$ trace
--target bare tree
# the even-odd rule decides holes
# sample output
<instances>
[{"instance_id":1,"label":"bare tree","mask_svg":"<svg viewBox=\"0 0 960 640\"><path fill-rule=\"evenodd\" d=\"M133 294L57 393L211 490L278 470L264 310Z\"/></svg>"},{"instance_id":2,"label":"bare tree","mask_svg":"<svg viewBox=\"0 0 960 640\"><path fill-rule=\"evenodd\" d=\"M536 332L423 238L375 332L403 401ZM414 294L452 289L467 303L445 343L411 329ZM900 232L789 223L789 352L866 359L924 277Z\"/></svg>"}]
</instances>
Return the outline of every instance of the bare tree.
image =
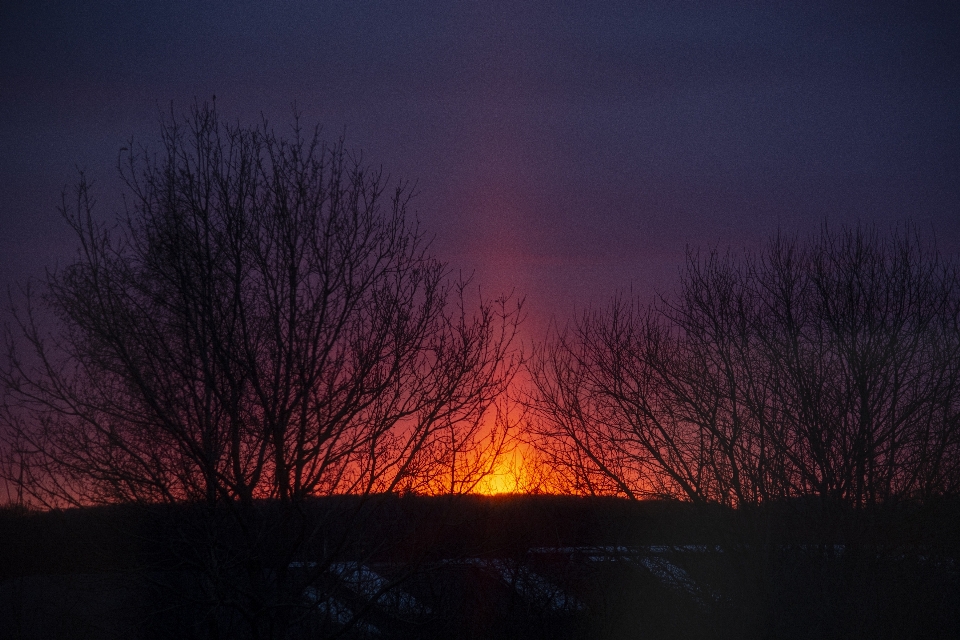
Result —
<instances>
[{"instance_id":1,"label":"bare tree","mask_svg":"<svg viewBox=\"0 0 960 640\"><path fill-rule=\"evenodd\" d=\"M858 227L829 232L807 242L777 236L757 256L690 255L677 294L648 307L620 297L605 309L588 311L567 332L555 332L530 365L537 389L531 402L539 419L531 422L533 434L577 490L640 497L663 494L735 506L810 495L855 506L900 499L955 494L959 488L960 374L960 286L955 268L908 230L886 236Z\"/></svg>"},{"instance_id":2,"label":"bare tree","mask_svg":"<svg viewBox=\"0 0 960 640\"><path fill-rule=\"evenodd\" d=\"M466 308L464 283L451 282L446 265L431 257L422 235L407 213L409 194L401 185L388 195L385 177L346 155L341 144L330 147L296 125L289 140L277 135L265 124L248 128L223 125L215 109L204 104L183 121L171 116L163 125L159 153L130 145L121 152L120 171L128 190L126 212L113 227L97 221L88 183L83 178L62 212L81 245L71 265L48 274L39 291L14 308L15 330L7 335L7 358L3 370L12 456L28 474L12 480L44 504L194 503L217 515L201 537L216 538L194 556L211 610L230 609L246 620L251 634L282 637L290 618L285 612L302 599L303 587L287 574L291 562L322 537L324 526L305 516L305 503L314 496L385 494L431 482L438 471L427 464L478 448L478 431L520 364L514 345L520 304L505 299L479 302L476 313ZM452 464L451 489L479 470ZM264 499L279 516L265 518ZM220 633L212 616L210 634Z\"/></svg>"}]
</instances>

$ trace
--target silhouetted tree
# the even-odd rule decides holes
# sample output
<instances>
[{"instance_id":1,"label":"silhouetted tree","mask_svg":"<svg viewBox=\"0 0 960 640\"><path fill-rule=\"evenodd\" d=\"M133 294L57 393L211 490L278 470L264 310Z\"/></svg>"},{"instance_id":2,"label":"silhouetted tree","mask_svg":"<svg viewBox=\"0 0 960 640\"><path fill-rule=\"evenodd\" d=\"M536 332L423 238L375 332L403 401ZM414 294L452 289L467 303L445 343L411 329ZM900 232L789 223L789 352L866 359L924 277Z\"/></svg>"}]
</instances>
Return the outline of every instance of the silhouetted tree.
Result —
<instances>
[{"instance_id":1,"label":"silhouetted tree","mask_svg":"<svg viewBox=\"0 0 960 640\"><path fill-rule=\"evenodd\" d=\"M735 636L781 634L802 619L846 635L874 635L882 617L909 614L897 604L878 605L877 594L899 593L913 602L937 602L943 585L930 569L930 560L953 539L942 523L960 489L960 284L956 265L922 243L911 229L886 235L857 226L803 241L776 236L756 255L689 254L676 294L649 305L620 296L604 308L588 310L566 330L554 332L532 357L529 434L565 488L581 493L622 495L635 500L666 495L704 505L697 527L710 544L701 561L718 569L705 577L717 595L722 626Z\"/></svg>"},{"instance_id":2,"label":"silhouetted tree","mask_svg":"<svg viewBox=\"0 0 960 640\"><path fill-rule=\"evenodd\" d=\"M603 310L588 310L570 329L553 334L531 365L536 390L532 401L539 418L531 423L542 449L578 491L640 497L663 494L736 506L807 496L856 507L884 502L957 493L960 488L960 290L955 266L924 245L910 230L885 236L860 227L822 234L807 242L777 236L757 255L690 254L676 295L649 306L619 297Z\"/></svg>"},{"instance_id":3,"label":"silhouetted tree","mask_svg":"<svg viewBox=\"0 0 960 640\"><path fill-rule=\"evenodd\" d=\"M450 281L447 267L427 253L427 243L407 212L408 194L402 186L387 194L385 178L344 153L342 143L330 148L296 124L288 140L266 126L226 127L206 104L183 120L171 116L163 125L161 147L155 154L131 144L120 153L120 173L127 187L126 213L111 227L96 220L89 185L83 178L62 211L81 246L72 263L53 272L14 310L17 330L9 334L2 376L6 389L11 458L22 475L10 479L43 504L191 503L204 515L188 535L188 566L200 573L210 635L238 632L223 626L234 613L254 637L283 637L291 627L306 584L334 560L337 547L359 534L345 523L357 513L337 513L338 542L323 536L331 520L313 520L304 505L314 496L385 494L437 484L438 464L449 463L443 485L455 491L490 463L477 449L486 443L481 432L519 364L514 342L520 305L507 300L481 301L471 313L463 282ZM312 575L294 579L287 568L308 549L319 562ZM503 433L493 430L493 447L502 447Z\"/></svg>"}]
</instances>

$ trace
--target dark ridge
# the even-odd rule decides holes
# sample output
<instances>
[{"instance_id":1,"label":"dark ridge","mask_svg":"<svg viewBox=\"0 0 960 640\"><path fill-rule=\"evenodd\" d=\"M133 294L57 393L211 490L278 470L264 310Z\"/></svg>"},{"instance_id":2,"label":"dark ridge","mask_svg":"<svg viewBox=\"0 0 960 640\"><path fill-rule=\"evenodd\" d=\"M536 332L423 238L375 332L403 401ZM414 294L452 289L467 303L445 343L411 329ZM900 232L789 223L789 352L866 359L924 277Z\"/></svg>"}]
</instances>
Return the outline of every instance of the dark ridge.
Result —
<instances>
[{"instance_id":1,"label":"dark ridge","mask_svg":"<svg viewBox=\"0 0 960 640\"><path fill-rule=\"evenodd\" d=\"M633 502L620 498L541 495L455 496L380 495L367 497L339 496L309 500L295 516L318 534L292 558L278 555L275 539L265 534L260 545L234 544L240 534L226 504L213 510L199 505L128 505L40 512L8 507L0 512L0 639L255 637L242 632L242 615L259 609L234 609L230 603L210 608L210 568L200 556L217 553L231 561L230 549L252 550L256 557L238 556L224 578L239 585L270 585L282 574L299 589L285 605L298 610L285 631L257 637L308 638L504 638L558 640L581 638L953 638L960 627L960 502L949 500L891 504L870 509L851 509L804 500L737 510L672 501ZM263 532L281 531L292 510L269 500L255 503L241 521ZM251 581L248 567L256 565L260 582ZM210 631L212 615L221 631Z\"/></svg>"},{"instance_id":2,"label":"dark ridge","mask_svg":"<svg viewBox=\"0 0 960 640\"><path fill-rule=\"evenodd\" d=\"M338 556L382 560L513 556L535 548L666 545L760 546L765 545L869 545L894 548L927 549L954 556L960 549L960 501L948 500L893 504L869 509L829 508L812 501L797 501L739 510L667 500L633 501L620 498L547 495L455 496L388 495L366 497L340 496L311 499L304 507L305 516L315 521L320 540L348 539ZM0 579L27 575L129 570L143 565L172 566L179 562L175 544L179 529L210 510L200 505L124 505L40 511L11 507L0 508ZM280 513L275 503L264 501L254 504L258 517L267 524ZM308 547L304 554L320 553L320 547Z\"/></svg>"}]
</instances>

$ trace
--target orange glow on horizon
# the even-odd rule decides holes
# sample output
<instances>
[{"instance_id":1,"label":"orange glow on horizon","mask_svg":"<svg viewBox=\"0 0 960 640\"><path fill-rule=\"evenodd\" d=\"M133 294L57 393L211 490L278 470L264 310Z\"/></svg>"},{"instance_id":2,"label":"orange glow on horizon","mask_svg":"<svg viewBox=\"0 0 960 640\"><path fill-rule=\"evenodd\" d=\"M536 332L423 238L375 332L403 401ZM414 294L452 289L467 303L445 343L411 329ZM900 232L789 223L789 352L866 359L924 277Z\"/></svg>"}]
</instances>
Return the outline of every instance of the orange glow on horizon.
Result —
<instances>
[{"instance_id":1,"label":"orange glow on horizon","mask_svg":"<svg viewBox=\"0 0 960 640\"><path fill-rule=\"evenodd\" d=\"M532 488L528 457L530 452L525 451L526 447L521 445L508 452L502 453L490 473L486 474L477 484L472 492L476 494L489 496L509 494L528 493Z\"/></svg>"}]
</instances>

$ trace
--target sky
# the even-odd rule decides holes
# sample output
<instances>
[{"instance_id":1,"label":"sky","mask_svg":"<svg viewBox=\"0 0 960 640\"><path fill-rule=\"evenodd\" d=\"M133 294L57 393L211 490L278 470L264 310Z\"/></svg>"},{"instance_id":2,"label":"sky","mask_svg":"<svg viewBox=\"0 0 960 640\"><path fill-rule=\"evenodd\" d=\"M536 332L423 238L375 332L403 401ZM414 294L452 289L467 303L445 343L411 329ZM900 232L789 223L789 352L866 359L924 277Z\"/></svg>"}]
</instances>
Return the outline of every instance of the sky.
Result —
<instances>
[{"instance_id":1,"label":"sky","mask_svg":"<svg viewBox=\"0 0 960 640\"><path fill-rule=\"evenodd\" d=\"M321 124L327 139L345 138L346 146L393 177L416 185L412 206L438 257L472 278L486 296L512 292L525 297L530 333L626 290L645 298L673 287L687 248L755 250L774 232L813 234L824 225L873 223L885 229L909 220L950 255L960 255L960 13L957 2L461 2L457 0L345 2L159 0L147 3L115 2L5 2L0 9L0 282L13 287L51 266L69 262L75 244L57 212L61 194L83 170L94 181L99 213L108 219L122 208L116 158L131 137L149 145L157 140L160 115L215 97L218 109L230 120L250 124L265 116L279 131L289 125L295 103L304 122Z\"/></svg>"}]
</instances>

